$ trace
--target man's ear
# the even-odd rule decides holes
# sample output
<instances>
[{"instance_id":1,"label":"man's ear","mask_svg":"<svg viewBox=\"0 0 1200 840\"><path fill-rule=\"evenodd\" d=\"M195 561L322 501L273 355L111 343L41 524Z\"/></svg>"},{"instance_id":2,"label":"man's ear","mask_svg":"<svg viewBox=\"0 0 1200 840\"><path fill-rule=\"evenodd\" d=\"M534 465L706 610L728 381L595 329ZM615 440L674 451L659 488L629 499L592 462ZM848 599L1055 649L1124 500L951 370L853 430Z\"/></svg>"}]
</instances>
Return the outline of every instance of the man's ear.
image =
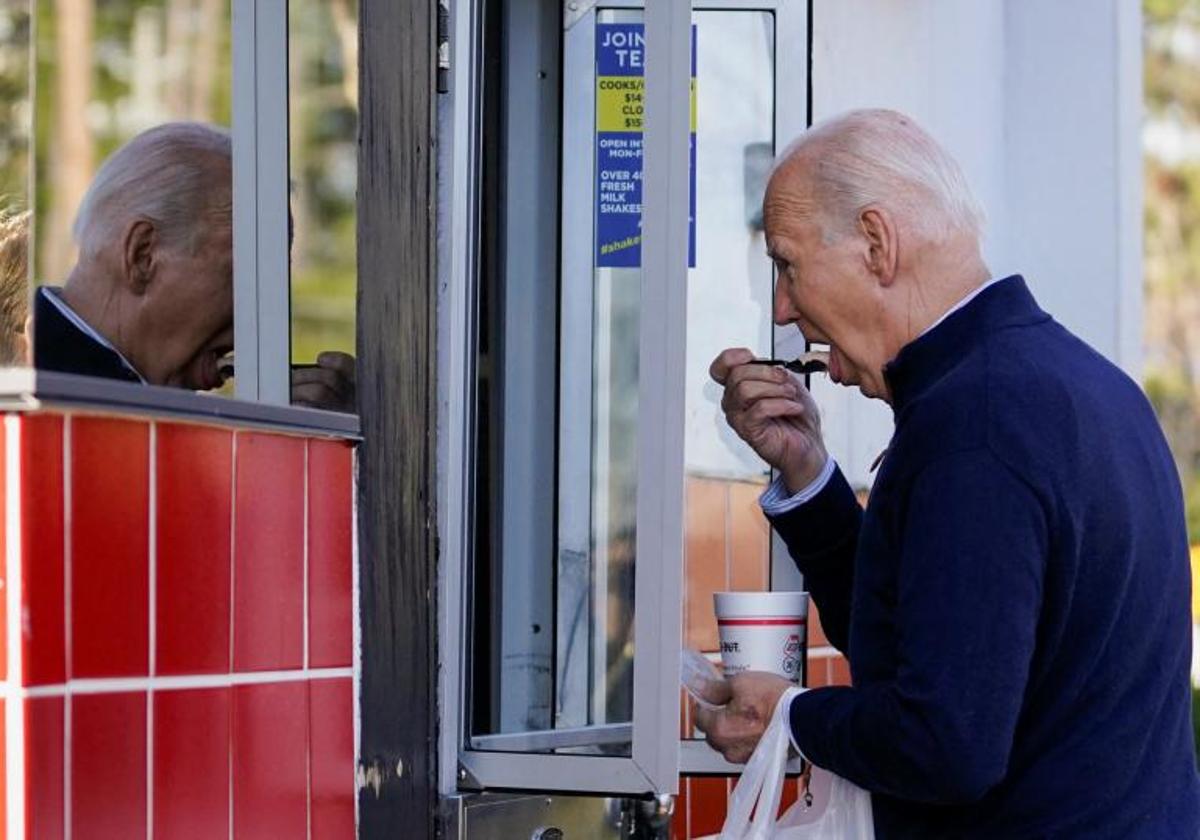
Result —
<instances>
[{"instance_id":1,"label":"man's ear","mask_svg":"<svg viewBox=\"0 0 1200 840\"><path fill-rule=\"evenodd\" d=\"M154 276L159 238L157 230L153 222L145 219L136 219L126 228L123 243L123 274L126 285L135 294L143 294Z\"/></svg>"},{"instance_id":2,"label":"man's ear","mask_svg":"<svg viewBox=\"0 0 1200 840\"><path fill-rule=\"evenodd\" d=\"M899 252L897 232L892 219L886 211L876 206L867 206L858 216L860 231L867 241L868 249L866 256L867 268L883 286L890 286L896 277Z\"/></svg>"}]
</instances>

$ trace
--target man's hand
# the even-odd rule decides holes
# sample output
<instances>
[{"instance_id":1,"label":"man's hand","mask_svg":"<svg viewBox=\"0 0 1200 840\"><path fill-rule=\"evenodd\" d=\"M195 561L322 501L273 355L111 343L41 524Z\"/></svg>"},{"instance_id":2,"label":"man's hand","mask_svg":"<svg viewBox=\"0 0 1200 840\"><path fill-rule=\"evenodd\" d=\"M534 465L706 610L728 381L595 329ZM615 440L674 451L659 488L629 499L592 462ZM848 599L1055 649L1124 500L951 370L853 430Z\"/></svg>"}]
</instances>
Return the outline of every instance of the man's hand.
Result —
<instances>
[{"instance_id":1,"label":"man's hand","mask_svg":"<svg viewBox=\"0 0 1200 840\"><path fill-rule=\"evenodd\" d=\"M327 351L318 355L316 365L294 367L291 373L291 390L292 404L341 412L354 412L356 408L356 384L355 373L356 365L354 357L340 352Z\"/></svg>"},{"instance_id":2,"label":"man's hand","mask_svg":"<svg viewBox=\"0 0 1200 840\"><path fill-rule=\"evenodd\" d=\"M743 672L728 680L732 697L727 705L717 711L697 707L695 721L698 728L705 733L707 742L729 762L743 765L748 761L770 722L780 697L793 684L778 675L765 672Z\"/></svg>"},{"instance_id":3,"label":"man's hand","mask_svg":"<svg viewBox=\"0 0 1200 840\"><path fill-rule=\"evenodd\" d=\"M819 475L829 457L821 435L819 414L814 400L797 378L781 367L748 363L756 357L746 348L735 348L723 351L710 365L710 376L725 388L721 404L728 423L768 464L780 471L790 492L799 492Z\"/></svg>"}]
</instances>

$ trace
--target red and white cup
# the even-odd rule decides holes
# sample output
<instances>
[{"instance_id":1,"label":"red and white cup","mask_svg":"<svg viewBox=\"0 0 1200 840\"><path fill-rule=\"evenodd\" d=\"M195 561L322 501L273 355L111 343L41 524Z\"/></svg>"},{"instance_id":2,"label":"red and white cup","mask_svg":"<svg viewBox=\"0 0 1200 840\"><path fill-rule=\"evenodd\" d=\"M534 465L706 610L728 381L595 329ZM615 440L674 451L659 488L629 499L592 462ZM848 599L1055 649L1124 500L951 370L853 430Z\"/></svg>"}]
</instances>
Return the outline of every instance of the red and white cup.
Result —
<instances>
[{"instance_id":1,"label":"red and white cup","mask_svg":"<svg viewBox=\"0 0 1200 840\"><path fill-rule=\"evenodd\" d=\"M806 647L808 592L714 592L714 600L724 672L727 677L745 671L762 671L774 673L798 684L803 672L803 659Z\"/></svg>"}]
</instances>

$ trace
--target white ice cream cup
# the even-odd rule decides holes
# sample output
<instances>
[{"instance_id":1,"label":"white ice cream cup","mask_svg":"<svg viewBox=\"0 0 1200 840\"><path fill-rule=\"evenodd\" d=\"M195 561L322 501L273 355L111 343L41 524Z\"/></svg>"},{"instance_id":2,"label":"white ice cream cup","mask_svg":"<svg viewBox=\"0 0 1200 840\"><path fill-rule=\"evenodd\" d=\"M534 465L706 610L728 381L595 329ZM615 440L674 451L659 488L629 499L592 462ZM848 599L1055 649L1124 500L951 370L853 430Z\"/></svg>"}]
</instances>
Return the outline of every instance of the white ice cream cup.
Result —
<instances>
[{"instance_id":1,"label":"white ice cream cup","mask_svg":"<svg viewBox=\"0 0 1200 840\"><path fill-rule=\"evenodd\" d=\"M806 648L808 592L718 592L713 595L725 675L730 676L749 670L774 673L799 684L803 671L803 659Z\"/></svg>"}]
</instances>

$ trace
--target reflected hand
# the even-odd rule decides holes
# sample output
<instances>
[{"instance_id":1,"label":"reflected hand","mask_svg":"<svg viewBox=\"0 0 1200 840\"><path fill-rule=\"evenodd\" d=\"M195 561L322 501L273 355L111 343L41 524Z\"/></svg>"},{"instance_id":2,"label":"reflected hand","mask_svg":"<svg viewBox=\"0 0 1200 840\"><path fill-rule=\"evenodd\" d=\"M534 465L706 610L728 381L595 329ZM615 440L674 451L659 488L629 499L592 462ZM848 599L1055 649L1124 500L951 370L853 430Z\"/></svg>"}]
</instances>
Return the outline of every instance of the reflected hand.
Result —
<instances>
[{"instance_id":1,"label":"reflected hand","mask_svg":"<svg viewBox=\"0 0 1200 840\"><path fill-rule=\"evenodd\" d=\"M730 427L770 465L780 471L789 490L794 493L800 491L818 476L828 457L821 433L819 412L811 395L796 376L777 366L749 364L755 357L749 349L731 348L722 352L710 365L710 376L725 388L721 405Z\"/></svg>"},{"instance_id":2,"label":"reflected hand","mask_svg":"<svg viewBox=\"0 0 1200 840\"><path fill-rule=\"evenodd\" d=\"M334 411L356 412L356 363L354 357L346 353L327 351L318 355L315 365L294 368L291 373L291 404Z\"/></svg>"},{"instance_id":3,"label":"reflected hand","mask_svg":"<svg viewBox=\"0 0 1200 840\"><path fill-rule=\"evenodd\" d=\"M727 705L715 711L698 707L695 716L696 726L705 733L707 742L729 762L743 765L748 761L769 724L781 696L793 684L776 674L750 671L739 674L729 680L731 698Z\"/></svg>"}]
</instances>

